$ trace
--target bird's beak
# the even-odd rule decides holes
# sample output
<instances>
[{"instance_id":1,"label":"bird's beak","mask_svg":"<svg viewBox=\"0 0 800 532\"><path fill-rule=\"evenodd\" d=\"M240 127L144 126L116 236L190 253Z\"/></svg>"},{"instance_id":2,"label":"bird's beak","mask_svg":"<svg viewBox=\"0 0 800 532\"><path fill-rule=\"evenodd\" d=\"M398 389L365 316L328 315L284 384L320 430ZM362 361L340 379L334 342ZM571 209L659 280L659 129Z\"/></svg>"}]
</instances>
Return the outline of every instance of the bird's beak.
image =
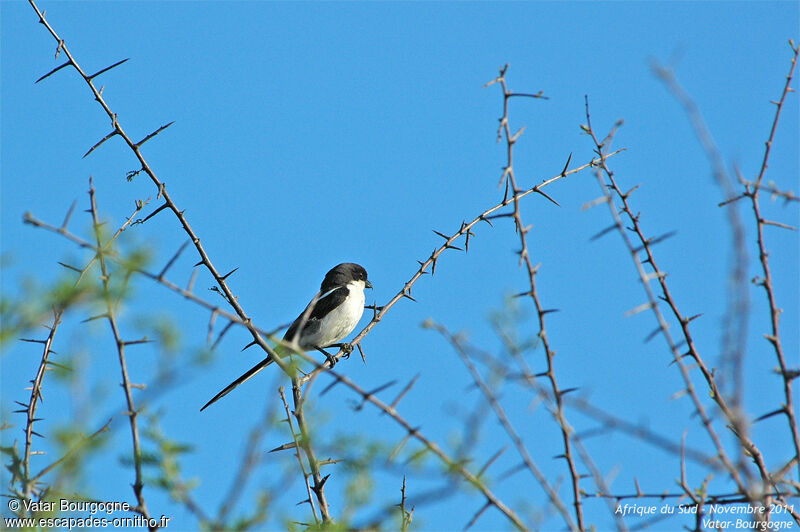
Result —
<instances>
[{"instance_id":1,"label":"bird's beak","mask_svg":"<svg viewBox=\"0 0 800 532\"><path fill-rule=\"evenodd\" d=\"M371 289L373 288L373 286L369 280L365 280L365 287Z\"/></svg>"}]
</instances>

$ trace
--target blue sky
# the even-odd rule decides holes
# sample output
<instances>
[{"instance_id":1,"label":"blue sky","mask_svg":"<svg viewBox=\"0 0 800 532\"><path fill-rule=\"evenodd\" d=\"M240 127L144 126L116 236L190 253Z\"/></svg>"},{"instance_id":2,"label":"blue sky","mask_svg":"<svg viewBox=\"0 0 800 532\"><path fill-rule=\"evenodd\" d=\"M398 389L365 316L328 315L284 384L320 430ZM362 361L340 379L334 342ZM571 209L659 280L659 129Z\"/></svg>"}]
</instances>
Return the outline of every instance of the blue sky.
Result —
<instances>
[{"instance_id":1,"label":"blue sky","mask_svg":"<svg viewBox=\"0 0 800 532\"><path fill-rule=\"evenodd\" d=\"M513 91L546 93L550 100L512 101L512 129L527 126L514 154L519 184L529 187L560 172L570 152L573 166L589 162L593 146L580 129L588 93L594 127L603 134L622 117L615 145L627 150L610 162L624 188L642 184L632 198L648 234L678 233L655 249L683 312L705 314L692 331L708 362L718 365L729 268L730 233L708 162L683 111L650 69L653 60L669 64L699 106L727 163L754 179L790 59L789 38L799 39L797 2L287 3L241 2L41 2L49 19L86 71L93 72L124 58L130 61L97 79L107 101L135 139L174 119L175 124L143 149L222 272L239 266L230 283L244 308L264 329L290 321L301 311L329 267L348 260L365 266L375 287L367 301L387 302L441 241L430 229L451 233L503 197L497 187L506 148L494 142L502 102L499 87L481 88L507 62ZM575 386L595 404L678 440L685 429L689 443L709 451L708 440L685 399L670 400L681 384L662 339L642 343L655 326L652 314L622 315L645 300L633 266L616 233L592 243L590 237L611 223L606 209L580 210L600 193L593 175L581 172L547 188L560 207L534 196L522 203L535 263L542 263L538 283L544 306L562 311L548 316L548 336L557 352L556 372L563 387ZM113 226L129 216L135 199L156 198L152 184L141 175L128 183L124 174L137 168L130 152L115 138L83 160L81 156L111 129L107 118L75 74L65 70L38 84L32 82L58 64L54 43L26 2L4 2L1 7L2 171L0 227L3 295L18 296L26 279L53 280L64 274L55 261L83 261L81 253L62 238L21 224L24 211L58 225L74 199L85 209L88 177L93 176L101 210ZM436 275L414 285L415 302L401 301L364 341L367 365L355 356L338 368L368 390L397 379L386 400L418 373L421 379L400 406L405 417L444 446L463 435L458 416L481 402L456 354L438 335L419 326L429 316L489 351L500 349L488 317L527 285L514 253L519 244L511 225L479 226L468 253L448 252L439 262ZM182 342L172 360L190 366L178 382L156 393L147 410L163 412L161 424L168 436L194 445L182 464L184 477L200 479L194 495L202 505L213 508L233 477L249 429L276 398L274 375L261 375L200 415L199 406L261 357L254 350L238 353L248 336L241 330L227 335L210 365L198 368L188 363L205 344L208 313L143 279L137 282L124 326L132 337L143 317L177 324ZM109 500L132 500L130 472L117 460L129 450L113 344L104 326L81 324L89 309L68 318L59 341L86 368L91 428L115 414L114 450L87 472L87 484ZM602 472L615 475L612 492L632 492L635 476L646 490L674 489L678 459L618 433L586 443ZM774 354L761 336L769 330L762 291L752 289L746 396L749 413L759 415L780 406ZM792 365L798 363L798 234L768 227L767 236L782 315L785 351ZM321 447L343 434L366 435L394 444L404 436L398 426L374 410L352 411L353 393L338 388L314 401L324 424ZM557 426L530 397L509 395L508 410L549 479L564 478ZM789 95L766 175L784 189L799 190L797 95ZM39 361L35 348L8 344L2 359L2 414L7 418ZM125 236L151 250L157 271L187 238L173 218L163 213ZM461 528L483 501L472 494L420 507L414 517L423 529ZM66 385L53 382L40 430L46 432L80 417L80 402ZM774 468L789 456L785 424L775 418L754 428L754 437ZM532 480L519 472L495 488L513 504L544 505L544 495ZM271 455L243 494L238 511L246 511L260 482L267 486L289 467ZM150 510L173 516L177 529L193 526L194 519L158 490L147 488ZM152 382L159 350L142 347L129 363L137 382ZM491 418L482 430L478 455L487 458L507 441ZM378 471L377 501L395 503L400 486L397 471ZM797 207L763 199L767 217L798 226ZM186 284L196 257L187 251L170 271L174 282ZM602 530L614 525L603 503L587 502L589 520ZM500 515L489 510L475 526L482 530L506 527ZM529 302L521 302L523 337L536 334ZM288 508L303 497L296 473L281 505ZM748 279L758 274L756 248L750 226ZM210 276L200 273L196 291L213 302ZM79 210L70 227L85 236L90 221ZM266 435L265 450L282 444L287 436L276 430ZM330 489L335 512L342 510L342 488ZM567 413L580 430L592 426L583 416ZM534 369L545 362L539 349L528 356ZM497 473L517 463L509 450ZM408 496L438 484L420 480ZM282 514L268 520L268 528L283 528ZM557 518L545 518L544 529L561 526ZM751 225L752 213L742 204L742 218ZM331 484L346 472L332 469ZM657 524L666 531L683 523Z\"/></svg>"}]
</instances>

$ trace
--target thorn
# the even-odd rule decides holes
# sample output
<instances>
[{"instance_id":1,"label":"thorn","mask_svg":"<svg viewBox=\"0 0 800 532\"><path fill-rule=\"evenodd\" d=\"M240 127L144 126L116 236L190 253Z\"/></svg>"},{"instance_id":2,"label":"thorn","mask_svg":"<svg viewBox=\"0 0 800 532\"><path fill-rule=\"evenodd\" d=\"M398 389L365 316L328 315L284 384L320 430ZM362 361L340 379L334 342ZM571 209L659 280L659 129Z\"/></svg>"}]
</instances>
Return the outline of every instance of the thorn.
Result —
<instances>
[{"instance_id":1,"label":"thorn","mask_svg":"<svg viewBox=\"0 0 800 532\"><path fill-rule=\"evenodd\" d=\"M339 378L335 377L333 381L320 392L320 396L324 395L333 388L341 382Z\"/></svg>"},{"instance_id":2,"label":"thorn","mask_svg":"<svg viewBox=\"0 0 800 532\"><path fill-rule=\"evenodd\" d=\"M172 121L160 127L156 130L145 137L135 145L137 148L140 147L149 140L157 135L161 132L169 127L175 123L175 121Z\"/></svg>"},{"instance_id":3,"label":"thorn","mask_svg":"<svg viewBox=\"0 0 800 532\"><path fill-rule=\"evenodd\" d=\"M90 317L82 321L81 323L84 323L98 319L106 318L110 317L108 313L104 313L94 316Z\"/></svg>"},{"instance_id":4,"label":"thorn","mask_svg":"<svg viewBox=\"0 0 800 532\"><path fill-rule=\"evenodd\" d=\"M797 231L797 228L793 226L788 225L778 222L762 219L761 222L765 225L769 225L793 231Z\"/></svg>"},{"instance_id":5,"label":"thorn","mask_svg":"<svg viewBox=\"0 0 800 532\"><path fill-rule=\"evenodd\" d=\"M693 355L691 350L680 355L679 359L688 358L694 358L694 355ZM667 365L670 366L677 362L677 360L673 360Z\"/></svg>"},{"instance_id":6,"label":"thorn","mask_svg":"<svg viewBox=\"0 0 800 532\"><path fill-rule=\"evenodd\" d=\"M407 298L415 302L417 302L415 298L414 298L410 295L404 292L402 295L402 296Z\"/></svg>"},{"instance_id":7,"label":"thorn","mask_svg":"<svg viewBox=\"0 0 800 532\"><path fill-rule=\"evenodd\" d=\"M597 233L590 237L590 241L594 241L598 239L612 231L617 228L617 224L612 224L614 225L609 226Z\"/></svg>"},{"instance_id":8,"label":"thorn","mask_svg":"<svg viewBox=\"0 0 800 532\"><path fill-rule=\"evenodd\" d=\"M241 351L242 352L251 347L257 344L258 343L254 340L242 348Z\"/></svg>"},{"instance_id":9,"label":"thorn","mask_svg":"<svg viewBox=\"0 0 800 532\"><path fill-rule=\"evenodd\" d=\"M152 343L153 341L148 339L147 337L142 338L144 339L136 340L132 341L122 342L124 346L143 344L148 343Z\"/></svg>"},{"instance_id":10,"label":"thorn","mask_svg":"<svg viewBox=\"0 0 800 532\"><path fill-rule=\"evenodd\" d=\"M523 126L508 140L509 144L514 144L521 135L525 130L527 126Z\"/></svg>"},{"instance_id":11,"label":"thorn","mask_svg":"<svg viewBox=\"0 0 800 532\"><path fill-rule=\"evenodd\" d=\"M628 198L633 192L641 186L642 185L638 184L637 185L633 187L623 194L621 194L621 198L624 200Z\"/></svg>"},{"instance_id":12,"label":"thorn","mask_svg":"<svg viewBox=\"0 0 800 532\"><path fill-rule=\"evenodd\" d=\"M690 323L692 321L704 315L702 314L704 313L699 313L683 320L682 321L686 324Z\"/></svg>"},{"instance_id":13,"label":"thorn","mask_svg":"<svg viewBox=\"0 0 800 532\"><path fill-rule=\"evenodd\" d=\"M660 326L653 331L645 338L644 343L647 343L654 338L662 331L661 327Z\"/></svg>"},{"instance_id":14,"label":"thorn","mask_svg":"<svg viewBox=\"0 0 800 532\"><path fill-rule=\"evenodd\" d=\"M653 237L647 239L642 246L637 247L634 251L638 253L639 252L663 241L675 235L678 231L671 231L665 234L658 237L653 238Z\"/></svg>"},{"instance_id":15,"label":"thorn","mask_svg":"<svg viewBox=\"0 0 800 532\"><path fill-rule=\"evenodd\" d=\"M646 274L644 278L646 282L648 282L654 279L663 279L667 277L669 275L665 272L651 272L653 273ZM661 297L663 296L658 296Z\"/></svg>"},{"instance_id":16,"label":"thorn","mask_svg":"<svg viewBox=\"0 0 800 532\"><path fill-rule=\"evenodd\" d=\"M776 415L781 414L786 412L785 408L781 408L779 409L778 409L763 415L755 419L754 422L757 422L768 418Z\"/></svg>"},{"instance_id":17,"label":"thorn","mask_svg":"<svg viewBox=\"0 0 800 532\"><path fill-rule=\"evenodd\" d=\"M220 281L224 281L231 275L239 269L239 267L235 268L226 274L224 276L220 277Z\"/></svg>"},{"instance_id":18,"label":"thorn","mask_svg":"<svg viewBox=\"0 0 800 532\"><path fill-rule=\"evenodd\" d=\"M623 317L629 317L649 309L653 308L653 304L651 302L647 302L640 305L632 309L625 312Z\"/></svg>"},{"instance_id":19,"label":"thorn","mask_svg":"<svg viewBox=\"0 0 800 532\"><path fill-rule=\"evenodd\" d=\"M156 209L150 214L139 222L140 223L144 223L166 208L169 206L166 202Z\"/></svg>"},{"instance_id":20,"label":"thorn","mask_svg":"<svg viewBox=\"0 0 800 532\"><path fill-rule=\"evenodd\" d=\"M358 344L356 344L356 346L362 359L362 361L365 365L366 363L366 361L365 354L360 343Z\"/></svg>"},{"instance_id":21,"label":"thorn","mask_svg":"<svg viewBox=\"0 0 800 532\"><path fill-rule=\"evenodd\" d=\"M167 263L159 274L157 278L159 281L163 279L168 270L174 263L179 257L183 251L189 243L188 240L183 243L179 249Z\"/></svg>"},{"instance_id":22,"label":"thorn","mask_svg":"<svg viewBox=\"0 0 800 532\"><path fill-rule=\"evenodd\" d=\"M585 211L595 206L603 203L607 203L610 201L610 197L604 195L582 205L581 210Z\"/></svg>"},{"instance_id":23,"label":"thorn","mask_svg":"<svg viewBox=\"0 0 800 532\"><path fill-rule=\"evenodd\" d=\"M468 251L469 245L469 241L470 237L474 237L476 235L470 231L472 230L467 229L465 235L465 251ZM462 227L461 232L465 229L467 225L465 221L462 221Z\"/></svg>"},{"instance_id":24,"label":"thorn","mask_svg":"<svg viewBox=\"0 0 800 532\"><path fill-rule=\"evenodd\" d=\"M493 463L508 449L508 445L503 447L490 458L478 472L476 475L479 479L491 465Z\"/></svg>"},{"instance_id":25,"label":"thorn","mask_svg":"<svg viewBox=\"0 0 800 532\"><path fill-rule=\"evenodd\" d=\"M87 157L92 152L106 141L118 134L118 130L114 129L111 133L108 134L99 141L88 150L82 157L83 158Z\"/></svg>"},{"instance_id":26,"label":"thorn","mask_svg":"<svg viewBox=\"0 0 800 532\"><path fill-rule=\"evenodd\" d=\"M87 77L87 81L90 81L94 78L120 65L128 61L129 59L130 58L126 58L111 65Z\"/></svg>"},{"instance_id":27,"label":"thorn","mask_svg":"<svg viewBox=\"0 0 800 532\"><path fill-rule=\"evenodd\" d=\"M267 452L271 453L284 450L292 449L296 447L296 446L295 442L290 442L283 444Z\"/></svg>"},{"instance_id":28,"label":"thorn","mask_svg":"<svg viewBox=\"0 0 800 532\"><path fill-rule=\"evenodd\" d=\"M396 408L400 401L405 395L413 386L421 375L420 373L417 373L409 382L393 401L390 406L392 408Z\"/></svg>"},{"instance_id":29,"label":"thorn","mask_svg":"<svg viewBox=\"0 0 800 532\"><path fill-rule=\"evenodd\" d=\"M33 344L45 344L48 342L44 340L35 340L31 338L20 338L21 341L25 342L29 342Z\"/></svg>"},{"instance_id":30,"label":"thorn","mask_svg":"<svg viewBox=\"0 0 800 532\"><path fill-rule=\"evenodd\" d=\"M764 338L774 345L777 345L779 341L777 337L773 335L767 334L763 334Z\"/></svg>"},{"instance_id":31,"label":"thorn","mask_svg":"<svg viewBox=\"0 0 800 532\"><path fill-rule=\"evenodd\" d=\"M38 83L56 72L62 69L71 64L71 61L68 61L50 71L36 80L35 83Z\"/></svg>"}]
</instances>

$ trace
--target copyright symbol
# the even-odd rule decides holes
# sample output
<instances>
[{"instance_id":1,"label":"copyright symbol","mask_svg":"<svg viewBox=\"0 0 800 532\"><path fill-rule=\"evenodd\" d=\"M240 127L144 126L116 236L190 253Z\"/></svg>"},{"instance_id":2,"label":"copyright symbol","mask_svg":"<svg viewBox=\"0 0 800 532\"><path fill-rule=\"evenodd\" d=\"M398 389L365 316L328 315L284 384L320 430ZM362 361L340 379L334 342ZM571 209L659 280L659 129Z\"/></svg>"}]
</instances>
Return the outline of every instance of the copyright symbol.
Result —
<instances>
[{"instance_id":1,"label":"copyright symbol","mask_svg":"<svg viewBox=\"0 0 800 532\"><path fill-rule=\"evenodd\" d=\"M20 508L20 501L17 499L9 499L8 503L8 507L11 511L15 512L19 510Z\"/></svg>"}]
</instances>

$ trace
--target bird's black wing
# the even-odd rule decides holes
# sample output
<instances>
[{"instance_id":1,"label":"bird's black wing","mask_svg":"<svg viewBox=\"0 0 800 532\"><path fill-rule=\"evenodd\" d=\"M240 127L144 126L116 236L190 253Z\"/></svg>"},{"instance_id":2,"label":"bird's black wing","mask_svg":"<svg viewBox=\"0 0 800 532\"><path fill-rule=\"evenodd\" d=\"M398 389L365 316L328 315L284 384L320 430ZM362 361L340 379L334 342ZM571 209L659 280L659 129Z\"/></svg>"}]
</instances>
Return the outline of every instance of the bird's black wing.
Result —
<instances>
[{"instance_id":1,"label":"bird's black wing","mask_svg":"<svg viewBox=\"0 0 800 532\"><path fill-rule=\"evenodd\" d=\"M201 411L229 393L235 388L248 380L268 365L273 362L271 358L267 357L230 384L216 395L201 408Z\"/></svg>"},{"instance_id":2,"label":"bird's black wing","mask_svg":"<svg viewBox=\"0 0 800 532\"><path fill-rule=\"evenodd\" d=\"M349 289L345 286L340 286L324 294L321 298L313 300L308 306L313 306L302 331L308 334L313 334L320 325L322 319L332 310L342 304L349 294ZM229 393L241 384L245 382L273 362L271 358L267 357L230 384L216 395L202 407L201 411ZM304 311L291 325L284 336L284 340L291 341L303 320L303 316L309 308Z\"/></svg>"},{"instance_id":3,"label":"bird's black wing","mask_svg":"<svg viewBox=\"0 0 800 532\"><path fill-rule=\"evenodd\" d=\"M292 342L298 330L309 307L313 307L302 330L307 334L313 334L320 325L320 321L329 313L334 309L343 303L349 294L349 288L346 286L340 286L331 290L315 301L313 300L291 325L284 336L284 340ZM301 338L298 337L298 343Z\"/></svg>"}]
</instances>

